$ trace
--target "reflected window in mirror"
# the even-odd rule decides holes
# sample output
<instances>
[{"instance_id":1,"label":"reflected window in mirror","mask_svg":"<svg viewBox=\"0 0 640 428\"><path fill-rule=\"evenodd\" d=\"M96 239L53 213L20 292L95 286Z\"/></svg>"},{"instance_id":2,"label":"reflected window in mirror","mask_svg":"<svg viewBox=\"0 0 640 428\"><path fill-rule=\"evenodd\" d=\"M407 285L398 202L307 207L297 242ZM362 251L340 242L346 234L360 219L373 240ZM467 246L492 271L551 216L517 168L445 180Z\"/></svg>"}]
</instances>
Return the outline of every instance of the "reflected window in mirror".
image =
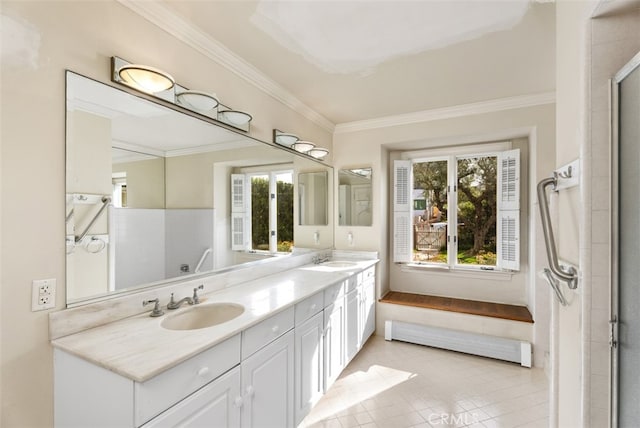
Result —
<instances>
[{"instance_id":1,"label":"reflected window in mirror","mask_svg":"<svg viewBox=\"0 0 640 428\"><path fill-rule=\"evenodd\" d=\"M277 170L257 172L253 167L250 172L241 172L232 174L232 185L231 200L234 217L232 225L233 244L232 249L238 251L243 251L277 253L288 253L292 251L294 242L293 205L293 169L279 170L283 166L279 165Z\"/></svg>"},{"instance_id":2,"label":"reflected window in mirror","mask_svg":"<svg viewBox=\"0 0 640 428\"><path fill-rule=\"evenodd\" d=\"M372 172L372 168L354 168L352 169L343 169L339 170L339 218L338 224L341 226L372 226L372 185L371 180Z\"/></svg>"},{"instance_id":3,"label":"reflected window in mirror","mask_svg":"<svg viewBox=\"0 0 640 428\"><path fill-rule=\"evenodd\" d=\"M299 217L299 223L301 226L318 225L328 225L328 208L327 204L328 198L328 176L326 171L310 172L300 173L298 177L298 195Z\"/></svg>"}]
</instances>

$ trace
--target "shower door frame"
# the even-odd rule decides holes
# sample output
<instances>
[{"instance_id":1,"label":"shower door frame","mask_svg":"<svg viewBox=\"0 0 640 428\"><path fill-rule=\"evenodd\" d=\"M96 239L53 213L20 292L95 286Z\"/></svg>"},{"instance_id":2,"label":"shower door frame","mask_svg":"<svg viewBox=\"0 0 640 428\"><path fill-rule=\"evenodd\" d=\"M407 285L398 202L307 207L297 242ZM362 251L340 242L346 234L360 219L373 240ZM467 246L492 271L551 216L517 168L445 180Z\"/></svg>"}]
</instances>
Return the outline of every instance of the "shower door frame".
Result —
<instances>
[{"instance_id":1,"label":"shower door frame","mask_svg":"<svg viewBox=\"0 0 640 428\"><path fill-rule=\"evenodd\" d=\"M619 179L619 119L620 83L635 70L640 68L640 51L627 62L610 81L610 95L611 151L610 155L611 165L611 195L610 199L611 213L611 284L610 337L609 342L611 354L610 371L611 375L610 408L610 427L618 427L619 397L619 357L618 336L619 314L620 310L619 303L619 246Z\"/></svg>"}]
</instances>

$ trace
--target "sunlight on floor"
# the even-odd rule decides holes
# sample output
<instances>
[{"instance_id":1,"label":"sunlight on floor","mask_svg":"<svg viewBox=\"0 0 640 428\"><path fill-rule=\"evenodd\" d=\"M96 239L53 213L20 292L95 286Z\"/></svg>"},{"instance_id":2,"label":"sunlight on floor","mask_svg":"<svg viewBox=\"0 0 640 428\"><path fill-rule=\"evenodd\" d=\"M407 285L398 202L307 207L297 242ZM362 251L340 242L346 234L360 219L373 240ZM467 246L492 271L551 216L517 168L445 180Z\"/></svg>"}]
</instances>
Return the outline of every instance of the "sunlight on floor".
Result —
<instances>
[{"instance_id":1,"label":"sunlight on floor","mask_svg":"<svg viewBox=\"0 0 640 428\"><path fill-rule=\"evenodd\" d=\"M457 426L482 427L548 427L548 381L542 369L527 369L515 364L400 342L388 342L380 337L373 337L343 372L340 377L301 424L300 428L330 427L335 428L362 427L366 428L439 427Z\"/></svg>"}]
</instances>

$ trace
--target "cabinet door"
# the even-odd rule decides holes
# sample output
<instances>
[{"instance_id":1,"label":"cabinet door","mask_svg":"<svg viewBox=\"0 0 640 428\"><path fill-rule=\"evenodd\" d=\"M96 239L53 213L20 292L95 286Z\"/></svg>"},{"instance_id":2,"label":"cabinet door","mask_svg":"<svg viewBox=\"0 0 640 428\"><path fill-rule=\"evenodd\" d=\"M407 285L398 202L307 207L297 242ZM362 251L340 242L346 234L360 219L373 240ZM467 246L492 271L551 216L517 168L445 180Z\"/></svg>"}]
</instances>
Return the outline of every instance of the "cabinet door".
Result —
<instances>
[{"instance_id":1,"label":"cabinet door","mask_svg":"<svg viewBox=\"0 0 640 428\"><path fill-rule=\"evenodd\" d=\"M295 327L295 423L298 425L322 396L324 391L323 386L323 313L319 313L299 326Z\"/></svg>"},{"instance_id":2,"label":"cabinet door","mask_svg":"<svg viewBox=\"0 0 640 428\"><path fill-rule=\"evenodd\" d=\"M360 297L359 293L360 287L349 292L345 297L345 336L346 364L356 355L360 347L361 333L360 323L359 319L361 318Z\"/></svg>"},{"instance_id":3,"label":"cabinet door","mask_svg":"<svg viewBox=\"0 0 640 428\"><path fill-rule=\"evenodd\" d=\"M235 367L224 375L197 391L147 423L142 427L147 428L189 427L198 428L205 427L228 428L240 426L240 414L242 402L240 395L240 367Z\"/></svg>"},{"instance_id":4,"label":"cabinet door","mask_svg":"<svg viewBox=\"0 0 640 428\"><path fill-rule=\"evenodd\" d=\"M364 282L361 291L361 331L360 346L362 346L375 331L376 326L375 313L375 279L371 279Z\"/></svg>"},{"instance_id":5,"label":"cabinet door","mask_svg":"<svg viewBox=\"0 0 640 428\"><path fill-rule=\"evenodd\" d=\"M344 311L345 307L343 298L339 298L331 305L324 309L324 323L325 327L324 348L324 391L326 392L335 381L345 366L344 331Z\"/></svg>"},{"instance_id":6,"label":"cabinet door","mask_svg":"<svg viewBox=\"0 0 640 428\"><path fill-rule=\"evenodd\" d=\"M245 360L241 363L243 401L241 421L243 427L261 427L278 428L293 427L294 413L294 402L293 398L294 386L294 332L291 330Z\"/></svg>"}]
</instances>

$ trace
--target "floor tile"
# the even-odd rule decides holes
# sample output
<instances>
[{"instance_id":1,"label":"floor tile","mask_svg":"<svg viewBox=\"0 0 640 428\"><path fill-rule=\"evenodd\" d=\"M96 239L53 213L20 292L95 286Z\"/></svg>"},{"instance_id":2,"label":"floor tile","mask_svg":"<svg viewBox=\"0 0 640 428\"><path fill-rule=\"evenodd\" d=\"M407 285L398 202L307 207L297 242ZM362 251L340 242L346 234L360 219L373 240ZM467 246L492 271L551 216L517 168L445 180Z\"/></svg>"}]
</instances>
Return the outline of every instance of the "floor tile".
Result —
<instances>
[{"instance_id":1,"label":"floor tile","mask_svg":"<svg viewBox=\"0 0 640 428\"><path fill-rule=\"evenodd\" d=\"M466 427L481 428L544 428L548 419L548 381L542 369L530 369L506 362L396 341L389 342L374 335L302 423L299 428L401 428L405 427L422 428Z\"/></svg>"}]
</instances>

